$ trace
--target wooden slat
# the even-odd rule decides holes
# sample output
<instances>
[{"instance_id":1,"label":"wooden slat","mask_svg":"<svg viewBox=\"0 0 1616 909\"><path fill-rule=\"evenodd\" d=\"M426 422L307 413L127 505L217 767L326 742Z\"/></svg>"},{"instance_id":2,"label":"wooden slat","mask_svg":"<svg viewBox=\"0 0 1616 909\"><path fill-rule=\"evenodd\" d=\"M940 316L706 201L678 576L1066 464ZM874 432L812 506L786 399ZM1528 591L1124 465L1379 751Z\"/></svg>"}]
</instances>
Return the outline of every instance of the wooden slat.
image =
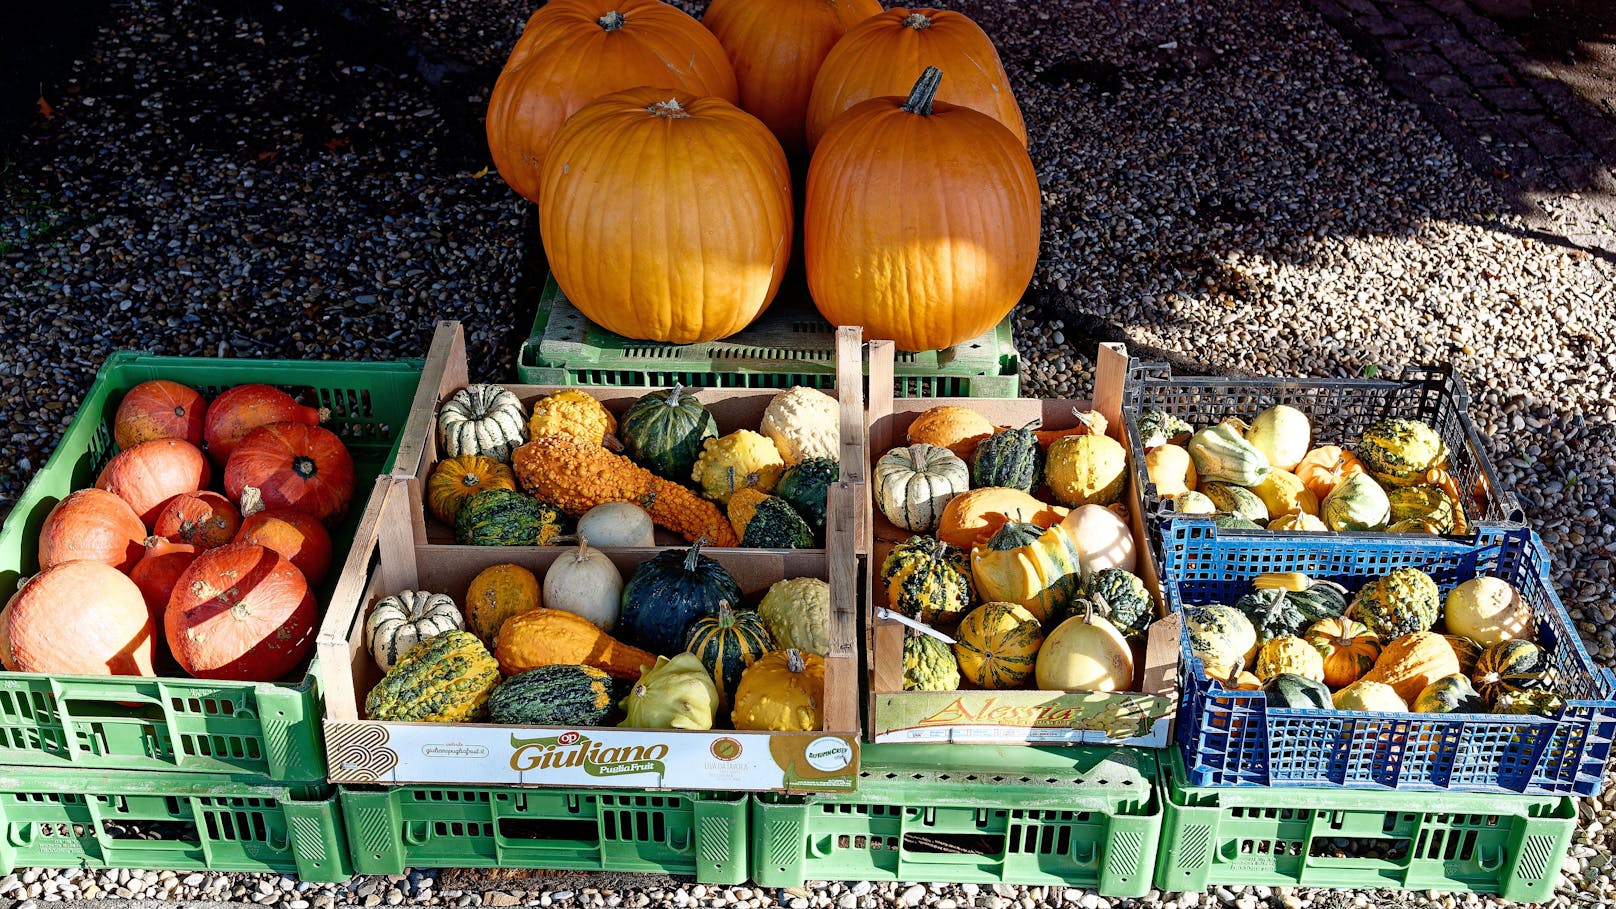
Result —
<instances>
[{"instance_id":1,"label":"wooden slat","mask_svg":"<svg viewBox=\"0 0 1616 909\"><path fill-rule=\"evenodd\" d=\"M361 624L366 592L370 582L370 561L376 549L382 515L389 497L395 494L396 481L383 477L377 479L335 587L328 610L317 637L320 681L327 720L355 720L359 719L354 685L352 642L363 638Z\"/></svg>"},{"instance_id":2,"label":"wooden slat","mask_svg":"<svg viewBox=\"0 0 1616 909\"><path fill-rule=\"evenodd\" d=\"M427 449L435 438L435 423L437 404L445 394L466 385L468 380L465 338L462 324L456 320L439 322L423 368L422 378L418 386L406 421L392 475L405 478L419 476L427 465L428 459L435 461Z\"/></svg>"},{"instance_id":3,"label":"wooden slat","mask_svg":"<svg viewBox=\"0 0 1616 909\"><path fill-rule=\"evenodd\" d=\"M903 688L902 668L903 626L895 622L875 619L875 608L885 603L884 593L879 584L880 564L875 555L873 506L869 491L866 487L864 508L870 516L866 550L870 555L865 587L865 601L870 671L870 715L872 724L876 696L883 693L901 692ZM869 346L869 403L870 447L866 456L872 459L897 444L890 431L890 420L884 419L891 414L893 402L895 346L889 341L872 341ZM873 724L869 730L873 736Z\"/></svg>"},{"instance_id":4,"label":"wooden slat","mask_svg":"<svg viewBox=\"0 0 1616 909\"><path fill-rule=\"evenodd\" d=\"M867 477L866 448L867 421L865 409L862 340L862 329L856 326L838 328L836 338L837 392L840 402L840 476L843 481L856 485L864 483Z\"/></svg>"},{"instance_id":5,"label":"wooden slat","mask_svg":"<svg viewBox=\"0 0 1616 909\"><path fill-rule=\"evenodd\" d=\"M1108 421L1107 434L1125 443L1125 434L1122 416L1122 404L1129 361L1125 345L1117 343L1101 343L1098 348L1096 359L1096 374L1092 405Z\"/></svg>"},{"instance_id":6,"label":"wooden slat","mask_svg":"<svg viewBox=\"0 0 1616 909\"><path fill-rule=\"evenodd\" d=\"M860 730L859 689L858 616L859 596L857 552L857 510L866 498L863 486L840 481L830 487L827 502L827 576L830 589L830 651L827 655L823 729L834 732L856 733Z\"/></svg>"}]
</instances>

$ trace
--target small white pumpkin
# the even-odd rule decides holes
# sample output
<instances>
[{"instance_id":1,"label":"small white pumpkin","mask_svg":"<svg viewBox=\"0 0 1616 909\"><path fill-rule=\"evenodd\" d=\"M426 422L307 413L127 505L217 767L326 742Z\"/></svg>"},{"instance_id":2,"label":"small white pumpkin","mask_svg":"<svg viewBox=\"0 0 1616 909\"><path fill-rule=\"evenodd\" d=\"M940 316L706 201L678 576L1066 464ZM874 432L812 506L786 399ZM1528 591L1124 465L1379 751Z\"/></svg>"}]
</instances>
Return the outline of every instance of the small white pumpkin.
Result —
<instances>
[{"instance_id":1,"label":"small white pumpkin","mask_svg":"<svg viewBox=\"0 0 1616 909\"><path fill-rule=\"evenodd\" d=\"M1092 601L1085 601L1084 613L1068 618L1047 635L1038 653L1034 674L1038 689L1048 691L1126 691L1131 688L1134 672L1132 651L1122 634L1108 619L1094 613Z\"/></svg>"},{"instance_id":2,"label":"small white pumpkin","mask_svg":"<svg viewBox=\"0 0 1616 909\"><path fill-rule=\"evenodd\" d=\"M1308 417L1296 408L1281 404L1264 411L1254 419L1245 434L1246 440L1267 458L1270 466L1293 472L1297 465L1311 448L1311 425Z\"/></svg>"},{"instance_id":3,"label":"small white pumpkin","mask_svg":"<svg viewBox=\"0 0 1616 909\"><path fill-rule=\"evenodd\" d=\"M365 627L366 646L383 672L390 671L399 658L418 643L452 630L464 630L465 623L463 614L452 598L447 595L425 591L404 591L379 601L372 608Z\"/></svg>"},{"instance_id":4,"label":"small white pumpkin","mask_svg":"<svg viewBox=\"0 0 1616 909\"><path fill-rule=\"evenodd\" d=\"M1453 588L1445 598L1444 621L1448 632L1470 638L1486 648L1511 639L1534 640L1535 624L1531 606L1510 583L1496 577L1482 576L1462 583Z\"/></svg>"},{"instance_id":5,"label":"small white pumpkin","mask_svg":"<svg viewBox=\"0 0 1616 909\"><path fill-rule=\"evenodd\" d=\"M656 546L654 524L646 510L638 505L630 502L608 502L590 509L578 520L576 536L590 540L595 547L652 547Z\"/></svg>"},{"instance_id":6,"label":"small white pumpkin","mask_svg":"<svg viewBox=\"0 0 1616 909\"><path fill-rule=\"evenodd\" d=\"M515 394L501 386L490 384L473 384L459 390L440 406L437 417L441 454L446 457L481 455L509 463L513 451L528 441L527 419L523 406Z\"/></svg>"},{"instance_id":7,"label":"small white pumpkin","mask_svg":"<svg viewBox=\"0 0 1616 909\"><path fill-rule=\"evenodd\" d=\"M766 410L761 422L760 431L774 442L788 466L808 458L817 457L839 459L840 404L836 398L812 388L795 386L775 396Z\"/></svg>"},{"instance_id":8,"label":"small white pumpkin","mask_svg":"<svg viewBox=\"0 0 1616 909\"><path fill-rule=\"evenodd\" d=\"M583 617L605 632L611 632L619 619L624 581L619 570L603 552L591 548L588 537L581 537L577 548L558 557L545 574L542 595L543 604L547 608L565 611Z\"/></svg>"},{"instance_id":9,"label":"small white pumpkin","mask_svg":"<svg viewBox=\"0 0 1616 909\"><path fill-rule=\"evenodd\" d=\"M1060 522L1077 547L1082 576L1086 578L1092 573L1109 568L1119 568L1131 572L1135 572L1136 560L1133 536L1126 522L1109 507L1091 504L1074 509Z\"/></svg>"},{"instance_id":10,"label":"small white pumpkin","mask_svg":"<svg viewBox=\"0 0 1616 909\"><path fill-rule=\"evenodd\" d=\"M922 443L892 449L878 461L874 473L877 503L884 515L897 527L916 533L928 533L936 527L945 507L952 498L970 488L969 470L964 461L946 448Z\"/></svg>"}]
</instances>

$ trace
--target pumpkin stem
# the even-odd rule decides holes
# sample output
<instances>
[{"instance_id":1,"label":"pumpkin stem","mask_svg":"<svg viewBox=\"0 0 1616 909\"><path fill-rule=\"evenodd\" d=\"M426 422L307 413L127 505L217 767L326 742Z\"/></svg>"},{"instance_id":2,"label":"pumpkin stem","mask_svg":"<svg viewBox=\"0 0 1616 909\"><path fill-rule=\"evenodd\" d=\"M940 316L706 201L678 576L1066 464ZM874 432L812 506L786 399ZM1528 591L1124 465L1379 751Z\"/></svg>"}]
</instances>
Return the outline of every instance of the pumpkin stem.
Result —
<instances>
[{"instance_id":1,"label":"pumpkin stem","mask_svg":"<svg viewBox=\"0 0 1616 909\"><path fill-rule=\"evenodd\" d=\"M690 118L690 113L680 103L677 98L671 98L666 101L655 102L646 109L657 117L668 119L681 119Z\"/></svg>"},{"instance_id":2,"label":"pumpkin stem","mask_svg":"<svg viewBox=\"0 0 1616 909\"><path fill-rule=\"evenodd\" d=\"M801 673L805 671L806 667L806 663L800 651L794 648L787 651L787 666L790 672L795 673Z\"/></svg>"},{"instance_id":3,"label":"pumpkin stem","mask_svg":"<svg viewBox=\"0 0 1616 909\"><path fill-rule=\"evenodd\" d=\"M915 84L907 100L900 108L906 112L923 116L931 116L934 112L934 103L943 72L935 66L927 66ZM923 18L916 14L913 18Z\"/></svg>"},{"instance_id":4,"label":"pumpkin stem","mask_svg":"<svg viewBox=\"0 0 1616 909\"><path fill-rule=\"evenodd\" d=\"M604 30L608 32L614 31L622 27L626 19L621 12L616 10L612 10L599 18L596 23Z\"/></svg>"},{"instance_id":5,"label":"pumpkin stem","mask_svg":"<svg viewBox=\"0 0 1616 909\"><path fill-rule=\"evenodd\" d=\"M927 16L921 13L916 12L907 16L902 23L904 27L917 30L929 29L932 25L932 20Z\"/></svg>"},{"instance_id":6,"label":"pumpkin stem","mask_svg":"<svg viewBox=\"0 0 1616 909\"><path fill-rule=\"evenodd\" d=\"M306 456L299 455L294 457L291 464L292 469L300 478L307 479L314 477L318 471L316 462L313 459Z\"/></svg>"},{"instance_id":7,"label":"pumpkin stem","mask_svg":"<svg viewBox=\"0 0 1616 909\"><path fill-rule=\"evenodd\" d=\"M685 394L685 390L679 382L675 381L672 387L669 391L664 403L670 407L679 407L681 396Z\"/></svg>"},{"instance_id":8,"label":"pumpkin stem","mask_svg":"<svg viewBox=\"0 0 1616 909\"><path fill-rule=\"evenodd\" d=\"M586 536L579 535L578 539L579 543L578 549L574 557L576 563L581 563L588 560L589 554L589 544Z\"/></svg>"},{"instance_id":9,"label":"pumpkin stem","mask_svg":"<svg viewBox=\"0 0 1616 909\"><path fill-rule=\"evenodd\" d=\"M261 492L257 487L248 486L243 489L240 501L241 513L244 518L249 517L261 511L265 510L266 506L262 498Z\"/></svg>"},{"instance_id":10,"label":"pumpkin stem","mask_svg":"<svg viewBox=\"0 0 1616 909\"><path fill-rule=\"evenodd\" d=\"M706 535L703 535L693 542L687 553L683 566L685 571L690 572L695 572L699 564L699 553L701 548L708 543Z\"/></svg>"},{"instance_id":11,"label":"pumpkin stem","mask_svg":"<svg viewBox=\"0 0 1616 909\"><path fill-rule=\"evenodd\" d=\"M717 619L720 629L728 630L734 627L736 620L736 615L730 603L727 599L721 599L719 603L719 613Z\"/></svg>"}]
</instances>

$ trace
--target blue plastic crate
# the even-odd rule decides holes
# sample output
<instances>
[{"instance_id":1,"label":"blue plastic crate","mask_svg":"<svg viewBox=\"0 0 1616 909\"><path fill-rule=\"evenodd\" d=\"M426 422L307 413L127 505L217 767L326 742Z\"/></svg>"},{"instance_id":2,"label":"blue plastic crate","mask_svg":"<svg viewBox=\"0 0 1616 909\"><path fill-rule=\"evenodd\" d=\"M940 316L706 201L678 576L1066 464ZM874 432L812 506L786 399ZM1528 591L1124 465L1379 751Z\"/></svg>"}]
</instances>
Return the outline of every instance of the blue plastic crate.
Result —
<instances>
[{"instance_id":1,"label":"blue plastic crate","mask_svg":"<svg viewBox=\"0 0 1616 909\"><path fill-rule=\"evenodd\" d=\"M1546 550L1530 529L1484 524L1474 542L1405 534L1394 540L1339 539L1316 534L1266 538L1222 531L1206 521L1172 521L1167 523L1161 580L1170 608L1233 601L1251 589L1251 578L1266 571L1295 571L1341 583L1351 590L1401 567L1416 567L1432 575L1443 592L1478 575L1493 575L1512 583L1535 611L1538 643L1550 652L1567 703L1560 716L1388 713L1270 708L1262 691L1231 691L1206 675L1204 664L1190 652L1187 634L1181 639L1180 683L1185 696L1176 727L1191 786L1332 787L1503 792L1540 795L1597 795L1616 732L1616 675L1594 663L1548 579Z\"/></svg>"}]
</instances>

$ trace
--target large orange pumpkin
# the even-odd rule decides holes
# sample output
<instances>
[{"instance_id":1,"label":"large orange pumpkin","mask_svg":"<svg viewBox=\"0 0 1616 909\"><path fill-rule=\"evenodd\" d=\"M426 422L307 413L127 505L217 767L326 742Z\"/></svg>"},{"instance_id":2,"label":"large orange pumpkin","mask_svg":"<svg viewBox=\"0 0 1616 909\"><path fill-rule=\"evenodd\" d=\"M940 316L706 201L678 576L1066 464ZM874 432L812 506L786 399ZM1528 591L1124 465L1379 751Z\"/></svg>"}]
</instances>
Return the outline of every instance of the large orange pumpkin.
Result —
<instances>
[{"instance_id":1,"label":"large orange pumpkin","mask_svg":"<svg viewBox=\"0 0 1616 909\"><path fill-rule=\"evenodd\" d=\"M887 97L865 101L841 117L823 137L809 168L804 214L805 260L809 287L818 309L834 325L863 325L866 338L891 339L901 350L918 351L948 347L983 334L1011 311L1030 281L1039 255L1040 191L1032 162L1020 141L997 121L975 110L933 101L942 73L929 66L907 99Z\"/></svg>"},{"instance_id":2,"label":"large orange pumpkin","mask_svg":"<svg viewBox=\"0 0 1616 909\"><path fill-rule=\"evenodd\" d=\"M60 674L103 675L154 675L155 631L142 594L133 581L108 564L87 560L64 563L45 570L28 580L8 604L6 634L15 664L20 671Z\"/></svg>"},{"instance_id":3,"label":"large orange pumpkin","mask_svg":"<svg viewBox=\"0 0 1616 909\"><path fill-rule=\"evenodd\" d=\"M319 520L305 513L289 509L276 509L256 512L246 517L234 541L258 544L278 553L301 571L310 585L316 585L325 577L332 558L332 542L329 534Z\"/></svg>"},{"instance_id":4,"label":"large orange pumpkin","mask_svg":"<svg viewBox=\"0 0 1616 909\"><path fill-rule=\"evenodd\" d=\"M948 74L936 98L950 104L972 108L1004 124L1023 147L1028 142L1024 121L994 43L976 23L961 13L924 8L895 8L868 19L849 31L824 60L812 89L805 122L807 141L815 149L832 123L847 110L868 99L889 96L905 96L926 67L936 66Z\"/></svg>"},{"instance_id":5,"label":"large orange pumpkin","mask_svg":"<svg viewBox=\"0 0 1616 909\"><path fill-rule=\"evenodd\" d=\"M712 0L701 21L721 42L733 66L739 87L740 107L762 119L790 154L806 150L805 118L809 99L821 64L841 37L858 23L882 11L878 0Z\"/></svg>"},{"instance_id":6,"label":"large orange pumpkin","mask_svg":"<svg viewBox=\"0 0 1616 909\"><path fill-rule=\"evenodd\" d=\"M575 114L560 131L548 155L539 207L541 233L552 274L573 304L594 322L630 338L682 343L704 342L731 335L748 325L765 309L779 288L791 248L792 202L788 164L779 143L761 121L724 100L657 88L638 88L605 97Z\"/></svg>"},{"instance_id":7,"label":"large orange pumpkin","mask_svg":"<svg viewBox=\"0 0 1616 909\"><path fill-rule=\"evenodd\" d=\"M346 512L355 486L355 467L345 446L335 434L321 427L290 422L273 424L253 430L238 444L224 470L225 491L251 514L263 508L298 510L324 521L337 520Z\"/></svg>"},{"instance_id":8,"label":"large orange pumpkin","mask_svg":"<svg viewBox=\"0 0 1616 909\"><path fill-rule=\"evenodd\" d=\"M174 656L185 671L200 678L272 682L288 674L307 654L314 641L316 613L314 598L302 574L290 562L269 549L251 544L233 544L202 552L176 582L165 616L166 639Z\"/></svg>"},{"instance_id":9,"label":"large orange pumpkin","mask_svg":"<svg viewBox=\"0 0 1616 909\"><path fill-rule=\"evenodd\" d=\"M261 384L247 384L234 387L220 394L208 408L205 424L205 437L209 454L221 466L227 463L236 446L250 433L259 427L282 422L296 422L314 426L326 420L330 415L328 409L303 406L289 394L272 386Z\"/></svg>"},{"instance_id":10,"label":"large orange pumpkin","mask_svg":"<svg viewBox=\"0 0 1616 909\"><path fill-rule=\"evenodd\" d=\"M38 536L38 562L41 569L67 562L86 559L102 562L126 572L138 562L144 553L145 528L138 516L124 500L108 491L92 488L75 491L56 504L47 516Z\"/></svg>"},{"instance_id":11,"label":"large orange pumpkin","mask_svg":"<svg viewBox=\"0 0 1616 909\"><path fill-rule=\"evenodd\" d=\"M171 541L159 536L153 536L147 540L145 554L129 573L130 578L141 592L156 629L161 628L172 591L179 579L201 551L198 547L189 543Z\"/></svg>"},{"instance_id":12,"label":"large orange pumpkin","mask_svg":"<svg viewBox=\"0 0 1616 909\"><path fill-rule=\"evenodd\" d=\"M717 39L690 16L660 0L551 0L531 16L492 91L486 121L487 140L498 172L514 190L530 200L539 201L543 162L559 128L577 111L602 96L640 86L674 89L700 96L716 96L734 103L738 98L735 74Z\"/></svg>"},{"instance_id":13,"label":"large orange pumpkin","mask_svg":"<svg viewBox=\"0 0 1616 909\"><path fill-rule=\"evenodd\" d=\"M114 456L103 468L94 486L113 493L126 502L146 527L154 523L162 507L175 496L206 488L211 478L211 469L201 450L181 439L158 439L143 442Z\"/></svg>"},{"instance_id":14,"label":"large orange pumpkin","mask_svg":"<svg viewBox=\"0 0 1616 909\"><path fill-rule=\"evenodd\" d=\"M179 438L198 446L202 445L206 403L201 394L191 387L169 380L151 380L137 385L126 394L116 410L113 429L115 442L120 450L126 450L143 441L165 438Z\"/></svg>"}]
</instances>

